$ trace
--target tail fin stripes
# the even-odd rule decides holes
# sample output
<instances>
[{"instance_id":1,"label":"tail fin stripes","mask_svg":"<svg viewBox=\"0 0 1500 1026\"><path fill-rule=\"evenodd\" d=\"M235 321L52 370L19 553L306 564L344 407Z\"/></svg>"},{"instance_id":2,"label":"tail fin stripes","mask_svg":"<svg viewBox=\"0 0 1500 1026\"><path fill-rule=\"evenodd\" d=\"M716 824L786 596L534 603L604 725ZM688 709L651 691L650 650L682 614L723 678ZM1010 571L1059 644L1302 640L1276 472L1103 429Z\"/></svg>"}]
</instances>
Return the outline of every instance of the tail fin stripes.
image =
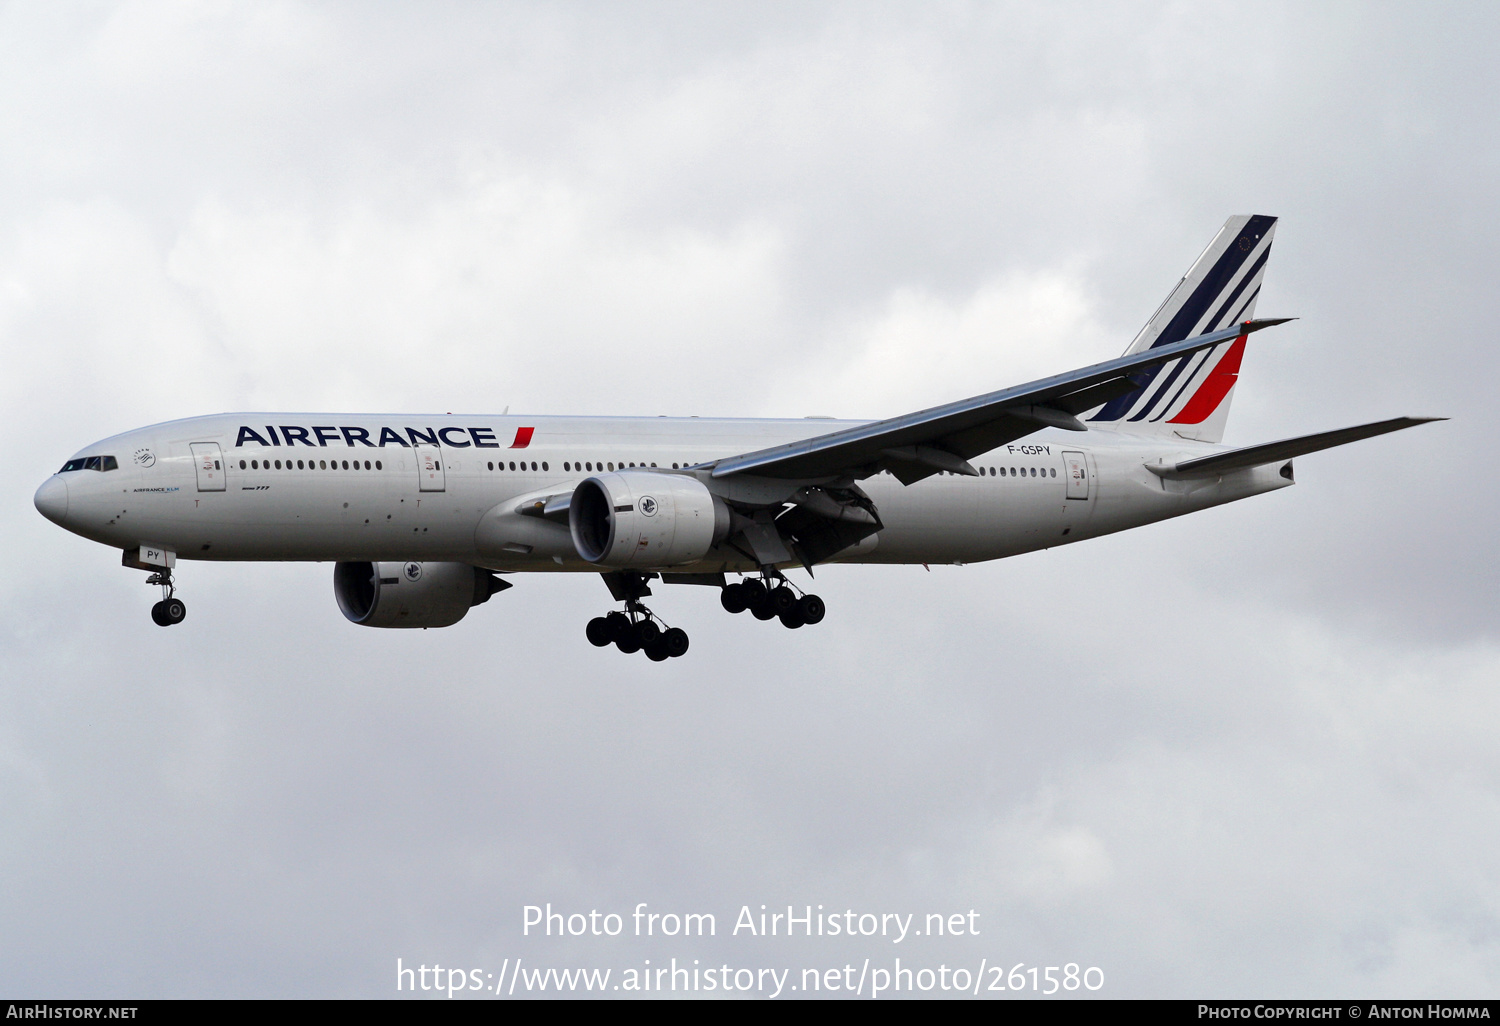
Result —
<instances>
[{"instance_id":1,"label":"tail fin stripes","mask_svg":"<svg viewBox=\"0 0 1500 1026\"><path fill-rule=\"evenodd\" d=\"M1194 425L1200 424L1216 411L1236 384L1247 336L1241 334L1233 342L1227 351L1210 372L1197 391L1179 413L1167 423L1173 424Z\"/></svg>"},{"instance_id":2,"label":"tail fin stripes","mask_svg":"<svg viewBox=\"0 0 1500 1026\"><path fill-rule=\"evenodd\" d=\"M1268 258L1277 218L1264 215L1231 217L1128 348L1126 356L1221 329L1252 317ZM1220 441L1244 349L1244 335L1227 345L1183 358L1142 373L1139 388L1102 406L1088 420L1096 426L1144 434L1173 434L1208 441Z\"/></svg>"}]
</instances>

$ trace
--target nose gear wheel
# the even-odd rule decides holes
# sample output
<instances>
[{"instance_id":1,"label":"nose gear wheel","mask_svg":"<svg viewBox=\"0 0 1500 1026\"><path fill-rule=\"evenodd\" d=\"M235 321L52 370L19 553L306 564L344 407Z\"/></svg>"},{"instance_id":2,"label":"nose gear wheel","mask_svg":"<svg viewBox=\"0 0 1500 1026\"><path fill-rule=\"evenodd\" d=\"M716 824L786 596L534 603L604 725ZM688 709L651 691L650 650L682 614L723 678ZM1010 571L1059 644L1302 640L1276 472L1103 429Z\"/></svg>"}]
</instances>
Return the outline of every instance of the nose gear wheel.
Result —
<instances>
[{"instance_id":1,"label":"nose gear wheel","mask_svg":"<svg viewBox=\"0 0 1500 1026\"><path fill-rule=\"evenodd\" d=\"M162 600L154 604L151 610L151 619L159 626L166 627L181 623L186 615L186 607L183 601L175 597L175 587L170 568L152 573L146 580L147 585L161 586L163 595Z\"/></svg>"}]
</instances>

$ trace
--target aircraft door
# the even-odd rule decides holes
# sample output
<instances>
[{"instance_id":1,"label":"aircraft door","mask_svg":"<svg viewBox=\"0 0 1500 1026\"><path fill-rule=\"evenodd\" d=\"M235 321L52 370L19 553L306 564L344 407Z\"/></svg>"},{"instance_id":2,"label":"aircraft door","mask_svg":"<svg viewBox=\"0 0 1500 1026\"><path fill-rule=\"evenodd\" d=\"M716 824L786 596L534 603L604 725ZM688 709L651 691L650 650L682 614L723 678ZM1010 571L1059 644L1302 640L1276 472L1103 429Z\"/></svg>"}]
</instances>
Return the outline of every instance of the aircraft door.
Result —
<instances>
[{"instance_id":1,"label":"aircraft door","mask_svg":"<svg viewBox=\"0 0 1500 1026\"><path fill-rule=\"evenodd\" d=\"M445 472L442 454L437 446L416 444L414 450L419 476L419 492L445 492Z\"/></svg>"},{"instance_id":2,"label":"aircraft door","mask_svg":"<svg viewBox=\"0 0 1500 1026\"><path fill-rule=\"evenodd\" d=\"M224 491L226 487L221 449L217 443L190 443L195 463L198 491Z\"/></svg>"},{"instance_id":3,"label":"aircraft door","mask_svg":"<svg viewBox=\"0 0 1500 1026\"><path fill-rule=\"evenodd\" d=\"M1065 451L1062 453L1067 481L1066 490L1067 499L1087 500L1089 496L1089 470L1085 453L1073 451Z\"/></svg>"}]
</instances>

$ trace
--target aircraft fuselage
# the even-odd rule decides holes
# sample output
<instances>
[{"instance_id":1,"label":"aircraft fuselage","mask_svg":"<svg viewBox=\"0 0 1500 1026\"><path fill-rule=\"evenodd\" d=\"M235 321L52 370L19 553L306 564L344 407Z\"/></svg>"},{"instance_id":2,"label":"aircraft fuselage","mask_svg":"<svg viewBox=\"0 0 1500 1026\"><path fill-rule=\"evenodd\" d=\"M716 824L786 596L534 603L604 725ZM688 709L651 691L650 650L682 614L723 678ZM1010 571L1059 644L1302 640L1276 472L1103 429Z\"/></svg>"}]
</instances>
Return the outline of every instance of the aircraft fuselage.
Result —
<instances>
[{"instance_id":1,"label":"aircraft fuselage","mask_svg":"<svg viewBox=\"0 0 1500 1026\"><path fill-rule=\"evenodd\" d=\"M157 545L186 560L457 561L497 570L600 571L577 555L554 524L514 516L514 505L530 495L564 492L597 473L640 467L707 478L707 472L685 470L732 455L831 432L862 422L813 419L630 418L304 414L226 414L169 422L115 436L79 451L78 458L114 456L118 469L62 471L43 486L55 520L74 533L121 550ZM834 557L833 561L876 563L965 563L991 560L1107 534L1286 486L1291 473L1279 465L1249 468L1206 480L1170 481L1148 471L1147 465L1219 452L1221 448L1187 440L1177 445L1105 431L1074 432L1046 429L971 460L981 477L943 473L906 486L885 472L859 482L878 508L883 530ZM650 568L689 572L756 570L755 560L718 545L698 563ZM715 483L733 500L734 478Z\"/></svg>"}]
</instances>

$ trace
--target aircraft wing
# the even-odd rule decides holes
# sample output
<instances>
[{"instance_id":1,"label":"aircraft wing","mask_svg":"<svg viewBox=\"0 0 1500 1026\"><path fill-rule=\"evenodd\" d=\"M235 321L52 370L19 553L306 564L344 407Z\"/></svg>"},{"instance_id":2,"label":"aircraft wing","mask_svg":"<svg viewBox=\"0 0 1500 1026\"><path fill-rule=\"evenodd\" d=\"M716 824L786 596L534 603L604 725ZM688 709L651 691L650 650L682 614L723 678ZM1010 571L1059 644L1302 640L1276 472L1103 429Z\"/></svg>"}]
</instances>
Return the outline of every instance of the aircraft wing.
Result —
<instances>
[{"instance_id":1,"label":"aircraft wing","mask_svg":"<svg viewBox=\"0 0 1500 1026\"><path fill-rule=\"evenodd\" d=\"M1399 417L1388 420L1242 448L1194 459L1168 466L1147 464L1147 469L1161 477L1172 479L1215 477L1232 471L1279 461L1390 432L1448 418L1423 418Z\"/></svg>"},{"instance_id":2,"label":"aircraft wing","mask_svg":"<svg viewBox=\"0 0 1500 1026\"><path fill-rule=\"evenodd\" d=\"M1289 320L1285 318L1247 321L1232 327L1011 388L900 416L724 459L711 466L715 478L747 473L781 479L813 480L842 476L867 477L886 469L907 485L943 470L975 477L978 473L967 459L1049 426L1079 431L1088 430L1076 415L1141 387L1140 373L1187 355Z\"/></svg>"}]
</instances>

